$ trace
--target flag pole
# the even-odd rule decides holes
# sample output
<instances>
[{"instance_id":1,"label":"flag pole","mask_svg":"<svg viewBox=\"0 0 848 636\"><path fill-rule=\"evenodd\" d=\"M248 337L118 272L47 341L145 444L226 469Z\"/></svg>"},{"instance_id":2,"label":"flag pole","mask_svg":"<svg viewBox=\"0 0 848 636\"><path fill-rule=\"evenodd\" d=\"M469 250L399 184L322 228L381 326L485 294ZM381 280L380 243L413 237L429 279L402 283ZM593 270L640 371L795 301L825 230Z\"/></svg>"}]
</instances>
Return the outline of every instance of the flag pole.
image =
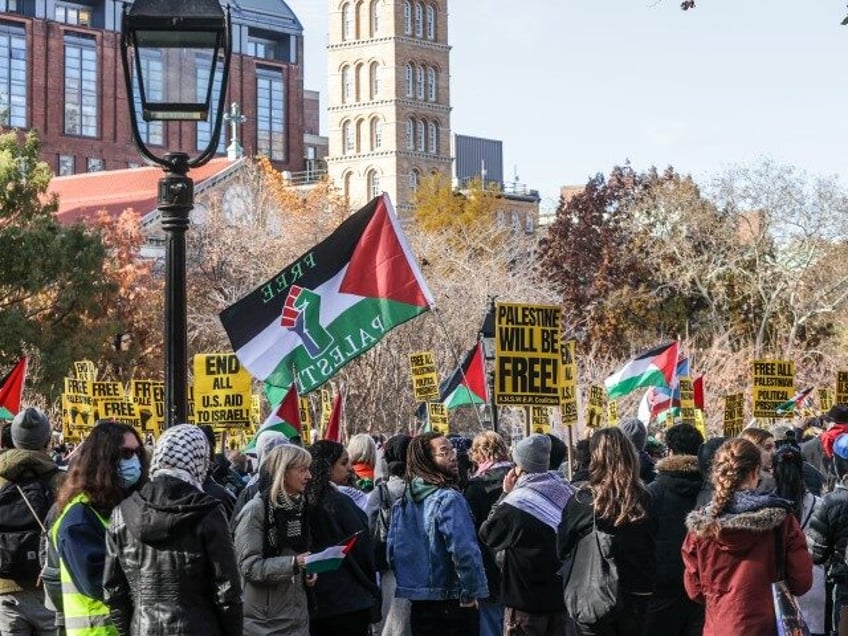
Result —
<instances>
[{"instance_id":1,"label":"flag pole","mask_svg":"<svg viewBox=\"0 0 848 636\"><path fill-rule=\"evenodd\" d=\"M431 312L434 316L442 331L448 344L448 347L453 357L455 365L458 368L464 382L467 384L467 380L456 350L453 345L453 342L441 317L441 313L438 307L433 307ZM479 411L474 404L474 412L480 429L483 430L484 426Z\"/></svg>"}]
</instances>

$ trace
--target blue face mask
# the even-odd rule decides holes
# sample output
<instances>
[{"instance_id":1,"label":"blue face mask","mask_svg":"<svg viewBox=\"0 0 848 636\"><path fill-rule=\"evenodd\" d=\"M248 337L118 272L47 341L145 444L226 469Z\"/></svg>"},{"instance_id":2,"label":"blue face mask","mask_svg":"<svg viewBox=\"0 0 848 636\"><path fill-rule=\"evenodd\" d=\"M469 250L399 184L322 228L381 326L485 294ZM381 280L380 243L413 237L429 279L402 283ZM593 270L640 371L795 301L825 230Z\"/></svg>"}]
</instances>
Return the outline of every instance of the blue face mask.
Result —
<instances>
[{"instance_id":1,"label":"blue face mask","mask_svg":"<svg viewBox=\"0 0 848 636\"><path fill-rule=\"evenodd\" d=\"M135 485L141 477L142 469L140 460L138 456L134 456L129 459L121 459L119 463L118 470L123 488L127 489Z\"/></svg>"}]
</instances>

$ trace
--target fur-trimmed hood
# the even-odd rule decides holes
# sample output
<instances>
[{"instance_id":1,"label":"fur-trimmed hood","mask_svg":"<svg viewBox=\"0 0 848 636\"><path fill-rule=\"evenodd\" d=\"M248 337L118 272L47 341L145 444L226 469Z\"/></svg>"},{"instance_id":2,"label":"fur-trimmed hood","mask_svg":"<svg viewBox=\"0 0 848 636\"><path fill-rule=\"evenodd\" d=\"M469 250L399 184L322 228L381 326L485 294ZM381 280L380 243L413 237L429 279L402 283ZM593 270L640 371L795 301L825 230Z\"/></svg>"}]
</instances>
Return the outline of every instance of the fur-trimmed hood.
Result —
<instances>
[{"instance_id":1,"label":"fur-trimmed hood","mask_svg":"<svg viewBox=\"0 0 848 636\"><path fill-rule=\"evenodd\" d=\"M755 543L762 541L764 534L783 524L788 512L780 507L766 507L756 510L734 514L727 513L720 515L717 520L720 530L716 542L720 548L731 552L746 551ZM713 520L711 514L711 504L704 508L694 510L686 517L686 526L691 533L702 538L707 537Z\"/></svg>"},{"instance_id":2,"label":"fur-trimmed hood","mask_svg":"<svg viewBox=\"0 0 848 636\"><path fill-rule=\"evenodd\" d=\"M660 460L656 465L656 469L658 473L666 472L669 473L691 473L693 472L700 473L697 456L691 455L671 455Z\"/></svg>"}]
</instances>

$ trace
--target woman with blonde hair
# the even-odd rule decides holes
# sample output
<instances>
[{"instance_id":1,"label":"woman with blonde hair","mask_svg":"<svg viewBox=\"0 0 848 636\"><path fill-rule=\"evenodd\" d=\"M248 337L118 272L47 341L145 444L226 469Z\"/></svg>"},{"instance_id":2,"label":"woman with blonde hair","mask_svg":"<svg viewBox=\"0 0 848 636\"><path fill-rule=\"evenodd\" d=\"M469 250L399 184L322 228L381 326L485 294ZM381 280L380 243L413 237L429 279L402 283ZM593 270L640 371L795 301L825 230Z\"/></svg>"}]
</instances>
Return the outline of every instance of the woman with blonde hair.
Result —
<instances>
[{"instance_id":1,"label":"woman with blonde hair","mask_svg":"<svg viewBox=\"0 0 848 636\"><path fill-rule=\"evenodd\" d=\"M360 433L352 437L348 443L347 450L354 473L354 485L363 492L367 493L373 490L375 482L375 468L377 461L377 450L375 440L368 433Z\"/></svg>"},{"instance_id":2,"label":"woman with blonde hair","mask_svg":"<svg viewBox=\"0 0 848 636\"><path fill-rule=\"evenodd\" d=\"M655 537L657 526L651 497L640 479L640 464L636 449L628 437L616 426L595 431L589 442L590 459L589 480L566 504L557 533L557 552L561 561L571 557L579 545L585 545L580 539L594 532L608 535L612 548L611 554L618 571L618 600L615 611L591 624L577 622L578 632L583 636L637 634L641 632L647 606L654 589L655 567Z\"/></svg>"},{"instance_id":3,"label":"woman with blonde hair","mask_svg":"<svg viewBox=\"0 0 848 636\"><path fill-rule=\"evenodd\" d=\"M305 586L314 584L315 578L304 574L305 559L310 549L310 537L304 493L310 480L311 455L303 448L293 445L283 445L272 449L265 458L260 470L259 491L239 513L236 524L235 541L236 556L244 585L244 636L275 635L309 636L309 613Z\"/></svg>"},{"instance_id":4,"label":"woman with blonde hair","mask_svg":"<svg viewBox=\"0 0 848 636\"><path fill-rule=\"evenodd\" d=\"M723 634L777 634L771 583L781 579L781 571L791 593L798 596L808 591L812 582L812 561L797 519L791 512L792 502L755 490L759 481L762 457L760 448L748 439L737 438L725 442L716 454L712 467L713 500L706 508L694 510L687 518L688 533L682 547L685 590L692 600L705 604L704 636Z\"/></svg>"}]
</instances>

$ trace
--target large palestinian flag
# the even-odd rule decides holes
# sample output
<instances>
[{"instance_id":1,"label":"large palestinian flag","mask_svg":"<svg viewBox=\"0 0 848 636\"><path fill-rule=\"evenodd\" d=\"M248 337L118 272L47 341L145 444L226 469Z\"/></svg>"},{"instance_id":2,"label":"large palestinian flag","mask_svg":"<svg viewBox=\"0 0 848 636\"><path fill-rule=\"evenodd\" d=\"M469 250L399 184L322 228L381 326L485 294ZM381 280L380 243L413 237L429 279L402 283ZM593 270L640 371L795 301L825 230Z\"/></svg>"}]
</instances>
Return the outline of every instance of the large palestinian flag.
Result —
<instances>
[{"instance_id":1,"label":"large palestinian flag","mask_svg":"<svg viewBox=\"0 0 848 636\"><path fill-rule=\"evenodd\" d=\"M608 377L605 381L609 400L613 400L628 394L638 388L656 386L671 388L673 385L678 355L678 342L671 342L643 353L628 362L620 370Z\"/></svg>"},{"instance_id":2,"label":"large palestinian flag","mask_svg":"<svg viewBox=\"0 0 848 636\"><path fill-rule=\"evenodd\" d=\"M390 330L430 309L434 301L408 245L388 196L383 193L347 219L326 239L310 249L285 269L245 297L221 312L220 318L239 359L252 375L266 383L266 393L272 405L278 403L295 377L302 394L319 387L350 361L377 344Z\"/></svg>"},{"instance_id":3,"label":"large palestinian flag","mask_svg":"<svg viewBox=\"0 0 848 636\"><path fill-rule=\"evenodd\" d=\"M487 398L486 379L482 343L478 342L466 355L462 363L440 386L440 398L442 402L449 410L465 405L485 404Z\"/></svg>"}]
</instances>

